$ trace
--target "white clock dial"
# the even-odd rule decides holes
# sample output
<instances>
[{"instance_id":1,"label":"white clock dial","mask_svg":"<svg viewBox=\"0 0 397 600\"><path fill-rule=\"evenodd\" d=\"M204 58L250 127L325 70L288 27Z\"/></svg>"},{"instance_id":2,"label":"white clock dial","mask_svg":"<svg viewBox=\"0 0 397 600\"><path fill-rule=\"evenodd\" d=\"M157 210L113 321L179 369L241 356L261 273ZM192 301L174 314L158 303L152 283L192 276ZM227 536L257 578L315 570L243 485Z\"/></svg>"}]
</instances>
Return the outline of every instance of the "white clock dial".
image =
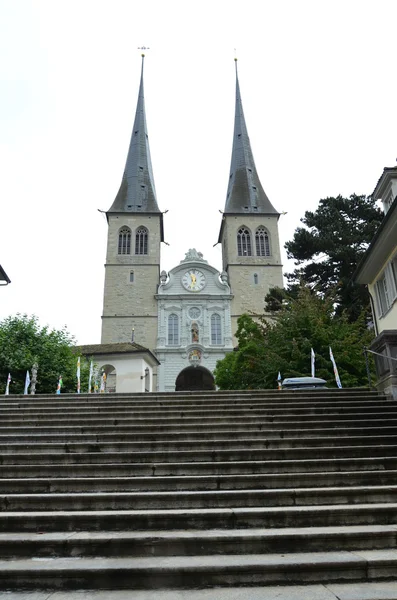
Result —
<instances>
[{"instance_id":1,"label":"white clock dial","mask_svg":"<svg viewBox=\"0 0 397 600\"><path fill-rule=\"evenodd\" d=\"M182 280L182 285L189 291L197 292L203 289L206 283L204 274L200 271L196 269L191 269L183 275Z\"/></svg>"}]
</instances>

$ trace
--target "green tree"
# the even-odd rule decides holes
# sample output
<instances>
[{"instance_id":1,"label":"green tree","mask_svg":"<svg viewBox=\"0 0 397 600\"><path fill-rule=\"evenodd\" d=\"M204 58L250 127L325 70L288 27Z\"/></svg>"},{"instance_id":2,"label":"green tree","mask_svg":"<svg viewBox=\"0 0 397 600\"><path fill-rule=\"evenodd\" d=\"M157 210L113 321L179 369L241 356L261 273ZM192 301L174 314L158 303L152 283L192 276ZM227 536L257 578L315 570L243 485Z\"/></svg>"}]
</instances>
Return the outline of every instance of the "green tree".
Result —
<instances>
[{"instance_id":1,"label":"green tree","mask_svg":"<svg viewBox=\"0 0 397 600\"><path fill-rule=\"evenodd\" d=\"M57 330L39 326L37 317L24 315L11 316L0 322L0 393L4 393L8 374L11 373L12 381L10 388L10 393L23 394L26 372L30 372L34 363L38 363L38 371L36 389L36 393L55 393L59 376L61 375L63 380L62 392L76 392L76 380L77 360L74 337L65 329ZM87 389L89 365L82 357L81 362L81 383L82 389Z\"/></svg>"},{"instance_id":2,"label":"green tree","mask_svg":"<svg viewBox=\"0 0 397 600\"><path fill-rule=\"evenodd\" d=\"M364 286L352 283L351 278L356 267L372 239L383 218L383 214L372 198L353 194L348 199L340 196L321 199L316 212L306 211L301 221L305 226L296 229L293 239L285 244L288 258L293 259L298 268L286 275L290 285L303 281L317 291L324 294L331 289L337 289L336 302L338 314L346 311L350 321L354 321L364 309L370 314L368 293Z\"/></svg>"},{"instance_id":3,"label":"green tree","mask_svg":"<svg viewBox=\"0 0 397 600\"><path fill-rule=\"evenodd\" d=\"M274 323L268 323L263 315L257 323L247 315L240 316L237 336L239 343L238 349L216 364L215 375L216 384L222 389L258 389L275 388L279 370L284 377L310 376L310 363L311 347L316 353L316 375L326 380L329 387L336 387L332 364L329 357L329 347L331 346L337 363L340 377L344 387L368 386L363 347L369 344L374 334L366 328L366 321L364 311L354 323L350 323L346 313L337 316L334 309L335 299L332 295L324 298L302 285L296 299L290 298L283 304Z\"/></svg>"}]
</instances>

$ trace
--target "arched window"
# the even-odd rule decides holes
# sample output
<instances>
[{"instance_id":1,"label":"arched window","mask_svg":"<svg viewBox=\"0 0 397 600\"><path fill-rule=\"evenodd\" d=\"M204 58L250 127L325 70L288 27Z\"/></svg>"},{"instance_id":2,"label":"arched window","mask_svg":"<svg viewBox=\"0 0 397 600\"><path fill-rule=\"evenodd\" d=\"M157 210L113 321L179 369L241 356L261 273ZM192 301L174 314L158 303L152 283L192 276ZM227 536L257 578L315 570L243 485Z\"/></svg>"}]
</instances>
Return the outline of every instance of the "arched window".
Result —
<instances>
[{"instance_id":1,"label":"arched window","mask_svg":"<svg viewBox=\"0 0 397 600\"><path fill-rule=\"evenodd\" d=\"M141 226L136 230L135 243L135 254L142 255L148 255L148 231L145 227Z\"/></svg>"},{"instance_id":2,"label":"arched window","mask_svg":"<svg viewBox=\"0 0 397 600\"><path fill-rule=\"evenodd\" d=\"M259 256L270 256L270 242L269 235L266 229L262 226L257 229L255 236L256 246L256 254Z\"/></svg>"},{"instance_id":3,"label":"arched window","mask_svg":"<svg viewBox=\"0 0 397 600\"><path fill-rule=\"evenodd\" d=\"M118 254L130 254L131 252L131 230L127 227L123 227L119 230L118 243Z\"/></svg>"},{"instance_id":4,"label":"arched window","mask_svg":"<svg viewBox=\"0 0 397 600\"><path fill-rule=\"evenodd\" d=\"M254 273L254 284L257 285L258 283L258 274L256 273Z\"/></svg>"},{"instance_id":5,"label":"arched window","mask_svg":"<svg viewBox=\"0 0 397 600\"><path fill-rule=\"evenodd\" d=\"M168 344L171 345L178 345L179 341L179 325L178 316L175 314L170 314L168 318Z\"/></svg>"},{"instance_id":6,"label":"arched window","mask_svg":"<svg viewBox=\"0 0 397 600\"><path fill-rule=\"evenodd\" d=\"M238 231L237 236L237 240L238 256L252 256L251 243L251 238L249 230L245 227L241 227Z\"/></svg>"},{"instance_id":7,"label":"arched window","mask_svg":"<svg viewBox=\"0 0 397 600\"><path fill-rule=\"evenodd\" d=\"M134 282L134 271L130 271L129 278L129 282L132 283Z\"/></svg>"},{"instance_id":8,"label":"arched window","mask_svg":"<svg viewBox=\"0 0 397 600\"><path fill-rule=\"evenodd\" d=\"M221 319L219 314L213 314L211 317L211 344L216 345L218 345L222 343Z\"/></svg>"}]
</instances>

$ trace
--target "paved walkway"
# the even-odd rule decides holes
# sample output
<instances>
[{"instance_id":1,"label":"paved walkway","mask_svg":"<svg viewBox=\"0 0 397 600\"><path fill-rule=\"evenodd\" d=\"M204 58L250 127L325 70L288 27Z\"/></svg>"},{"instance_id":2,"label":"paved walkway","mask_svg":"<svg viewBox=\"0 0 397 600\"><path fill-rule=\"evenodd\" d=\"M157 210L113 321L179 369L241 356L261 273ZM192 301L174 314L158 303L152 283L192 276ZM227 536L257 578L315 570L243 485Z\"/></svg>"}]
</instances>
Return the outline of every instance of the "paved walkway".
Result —
<instances>
[{"instance_id":1,"label":"paved walkway","mask_svg":"<svg viewBox=\"0 0 397 600\"><path fill-rule=\"evenodd\" d=\"M377 582L373 583L341 584L298 586L290 586L286 587L280 586L240 588L219 588L199 590L174 590L160 591L150 590L144 591L128 590L118 591L28 592L24 593L8 592L0 592L0 600L397 600L397 587L395 582Z\"/></svg>"}]
</instances>

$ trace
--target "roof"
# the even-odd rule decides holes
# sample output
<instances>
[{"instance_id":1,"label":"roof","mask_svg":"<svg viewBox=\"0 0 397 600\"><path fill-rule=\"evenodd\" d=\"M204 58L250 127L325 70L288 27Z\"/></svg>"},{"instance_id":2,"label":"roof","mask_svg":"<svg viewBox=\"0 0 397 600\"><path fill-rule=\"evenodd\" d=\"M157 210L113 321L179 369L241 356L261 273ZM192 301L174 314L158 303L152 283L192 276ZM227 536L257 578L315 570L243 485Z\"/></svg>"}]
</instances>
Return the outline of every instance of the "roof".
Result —
<instances>
[{"instance_id":1,"label":"roof","mask_svg":"<svg viewBox=\"0 0 397 600\"><path fill-rule=\"evenodd\" d=\"M255 214L280 215L271 203L262 187L256 168L246 125L243 109L239 84L236 60L236 88L235 115L233 144L229 180L225 208L224 212L230 214L239 214L243 213Z\"/></svg>"},{"instance_id":2,"label":"roof","mask_svg":"<svg viewBox=\"0 0 397 600\"><path fill-rule=\"evenodd\" d=\"M112 354L139 354L146 353L152 356L155 361L160 364L157 358L149 349L134 342L123 342L119 343L96 344L75 346L76 351L85 356L105 355Z\"/></svg>"},{"instance_id":3,"label":"roof","mask_svg":"<svg viewBox=\"0 0 397 600\"><path fill-rule=\"evenodd\" d=\"M126 163L119 191L108 213L157 213L161 215L157 202L150 152L145 110L143 78L144 55L142 55L142 63L140 84L135 117Z\"/></svg>"},{"instance_id":4,"label":"roof","mask_svg":"<svg viewBox=\"0 0 397 600\"><path fill-rule=\"evenodd\" d=\"M358 265L351 278L358 283L367 284L372 282L378 274L380 270L390 255L397 246L397 196L388 211L385 215L368 248Z\"/></svg>"},{"instance_id":5,"label":"roof","mask_svg":"<svg viewBox=\"0 0 397 600\"><path fill-rule=\"evenodd\" d=\"M385 167L383 172L377 183L373 192L372 197L376 199L381 199L384 193L384 189L389 182L393 178L397 178L397 167Z\"/></svg>"},{"instance_id":6,"label":"roof","mask_svg":"<svg viewBox=\"0 0 397 600\"><path fill-rule=\"evenodd\" d=\"M0 264L0 281L5 281L6 283L0 285L6 285L10 283L11 283L11 281L4 270Z\"/></svg>"}]
</instances>

